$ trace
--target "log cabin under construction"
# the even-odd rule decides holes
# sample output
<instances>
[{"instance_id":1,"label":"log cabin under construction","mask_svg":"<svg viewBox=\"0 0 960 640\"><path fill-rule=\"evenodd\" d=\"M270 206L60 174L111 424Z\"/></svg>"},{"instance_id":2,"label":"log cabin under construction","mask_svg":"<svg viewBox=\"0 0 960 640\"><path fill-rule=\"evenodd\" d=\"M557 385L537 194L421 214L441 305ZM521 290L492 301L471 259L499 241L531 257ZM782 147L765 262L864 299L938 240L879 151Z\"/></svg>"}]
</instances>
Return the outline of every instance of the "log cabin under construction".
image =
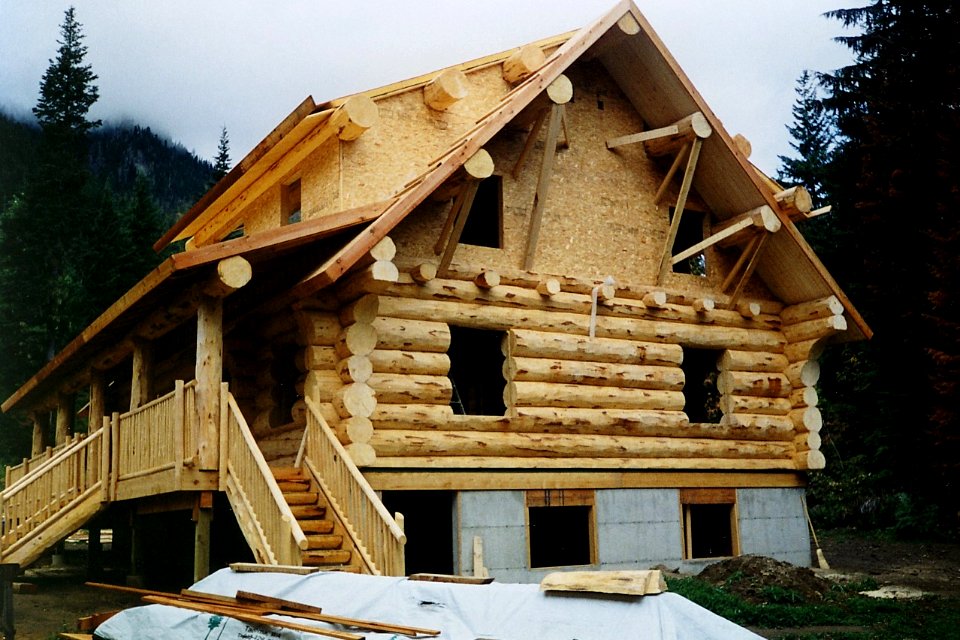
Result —
<instances>
[{"instance_id":1,"label":"log cabin under construction","mask_svg":"<svg viewBox=\"0 0 960 640\"><path fill-rule=\"evenodd\" d=\"M307 98L157 242L156 248L185 244L105 312L2 405L33 420L33 452L5 475L1 561L30 565L80 527L91 531L91 554L108 526L131 575L149 575L157 562L179 564L194 578L229 560L315 566L394 575L418 572L492 576L501 581L533 581L557 567L624 569L663 564L691 568L719 557L753 553L809 566L812 556L803 494L808 473L823 468L817 400L818 358L826 343L870 338L870 330L797 229L816 214L802 185L784 189L749 163L749 142L727 133L635 6L623 1L591 25L575 32L320 105ZM150 554L151 545L184 537L183 553Z\"/></svg>"}]
</instances>

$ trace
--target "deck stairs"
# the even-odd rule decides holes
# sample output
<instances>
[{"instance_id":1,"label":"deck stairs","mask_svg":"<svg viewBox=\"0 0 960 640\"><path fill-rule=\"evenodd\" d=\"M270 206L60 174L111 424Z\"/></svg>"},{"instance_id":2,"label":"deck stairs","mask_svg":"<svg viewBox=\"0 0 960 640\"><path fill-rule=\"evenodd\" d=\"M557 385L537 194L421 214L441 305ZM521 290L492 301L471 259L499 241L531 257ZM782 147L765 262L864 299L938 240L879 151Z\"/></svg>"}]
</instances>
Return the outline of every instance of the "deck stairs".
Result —
<instances>
[{"instance_id":1,"label":"deck stairs","mask_svg":"<svg viewBox=\"0 0 960 640\"><path fill-rule=\"evenodd\" d=\"M301 561L304 566L312 566L327 570L359 572L349 541L338 522L329 514L328 505L317 487L299 467L271 467L274 477L290 509L307 540L307 547L301 551Z\"/></svg>"}]
</instances>

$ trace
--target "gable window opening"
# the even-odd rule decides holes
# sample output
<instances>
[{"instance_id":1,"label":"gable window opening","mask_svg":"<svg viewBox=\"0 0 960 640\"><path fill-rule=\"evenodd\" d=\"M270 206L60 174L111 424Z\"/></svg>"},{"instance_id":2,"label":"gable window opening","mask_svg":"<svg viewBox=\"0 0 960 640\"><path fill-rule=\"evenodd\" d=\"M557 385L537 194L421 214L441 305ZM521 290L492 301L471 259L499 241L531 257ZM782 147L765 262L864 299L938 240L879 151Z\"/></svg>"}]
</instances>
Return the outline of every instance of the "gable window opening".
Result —
<instances>
[{"instance_id":1,"label":"gable window opening","mask_svg":"<svg viewBox=\"0 0 960 640\"><path fill-rule=\"evenodd\" d=\"M581 566L595 564L596 558L594 538L594 493L590 490L539 490L526 492L528 527L528 539L530 568Z\"/></svg>"},{"instance_id":2,"label":"gable window opening","mask_svg":"<svg viewBox=\"0 0 960 640\"><path fill-rule=\"evenodd\" d=\"M449 378L453 388L451 400L451 406L455 414L472 415L504 416L506 409L503 397L505 384L503 373L504 357L501 346L505 336L505 332L450 325L451 342L448 351L450 362Z\"/></svg>"},{"instance_id":3,"label":"gable window opening","mask_svg":"<svg viewBox=\"0 0 960 640\"><path fill-rule=\"evenodd\" d=\"M682 519L683 558L688 560L729 557L739 555L739 547L736 508L736 497L734 489L682 489L680 495Z\"/></svg>"},{"instance_id":4,"label":"gable window opening","mask_svg":"<svg viewBox=\"0 0 960 640\"><path fill-rule=\"evenodd\" d=\"M282 186L281 197L281 225L293 224L301 221L301 180L297 179L287 184Z\"/></svg>"},{"instance_id":5,"label":"gable window opening","mask_svg":"<svg viewBox=\"0 0 960 640\"><path fill-rule=\"evenodd\" d=\"M709 230L705 228L707 218L703 212L689 209L683 209L672 252L674 255L704 240ZM673 272L703 277L707 277L707 268L706 255L703 251L673 265ZM671 224L675 213L674 207L669 207L669 216Z\"/></svg>"},{"instance_id":6,"label":"gable window opening","mask_svg":"<svg viewBox=\"0 0 960 640\"><path fill-rule=\"evenodd\" d=\"M723 416L721 405L721 394L717 386L719 373L717 363L722 352L714 349L707 349L684 346L681 368L684 374L684 410L690 423L699 423L718 424Z\"/></svg>"},{"instance_id":7,"label":"gable window opening","mask_svg":"<svg viewBox=\"0 0 960 640\"><path fill-rule=\"evenodd\" d=\"M476 193L460 236L459 243L492 248L503 248L503 212L502 175L493 175L480 181Z\"/></svg>"}]
</instances>

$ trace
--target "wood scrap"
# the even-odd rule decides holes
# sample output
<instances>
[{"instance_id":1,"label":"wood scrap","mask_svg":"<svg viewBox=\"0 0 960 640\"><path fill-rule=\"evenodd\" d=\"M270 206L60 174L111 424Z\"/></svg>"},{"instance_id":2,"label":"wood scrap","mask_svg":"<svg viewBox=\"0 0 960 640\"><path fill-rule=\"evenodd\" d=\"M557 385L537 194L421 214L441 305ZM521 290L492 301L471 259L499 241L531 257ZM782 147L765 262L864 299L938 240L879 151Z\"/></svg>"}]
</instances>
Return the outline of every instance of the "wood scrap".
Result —
<instances>
[{"instance_id":1,"label":"wood scrap","mask_svg":"<svg viewBox=\"0 0 960 640\"><path fill-rule=\"evenodd\" d=\"M438 582L458 584L481 585L489 584L493 582L495 578L487 576L485 577L465 576L429 573L416 573L409 576L407 580L431 582Z\"/></svg>"},{"instance_id":2,"label":"wood scrap","mask_svg":"<svg viewBox=\"0 0 960 640\"><path fill-rule=\"evenodd\" d=\"M287 565L268 565L257 563L239 562L229 564L231 570L238 573L261 573L266 572L285 573L299 575L306 575L318 572L319 568L314 567Z\"/></svg>"},{"instance_id":3,"label":"wood scrap","mask_svg":"<svg viewBox=\"0 0 960 640\"><path fill-rule=\"evenodd\" d=\"M557 572L549 574L540 582L542 591L568 591L638 596L658 594L667 590L667 586L660 570L640 570L638 571L587 571Z\"/></svg>"}]
</instances>

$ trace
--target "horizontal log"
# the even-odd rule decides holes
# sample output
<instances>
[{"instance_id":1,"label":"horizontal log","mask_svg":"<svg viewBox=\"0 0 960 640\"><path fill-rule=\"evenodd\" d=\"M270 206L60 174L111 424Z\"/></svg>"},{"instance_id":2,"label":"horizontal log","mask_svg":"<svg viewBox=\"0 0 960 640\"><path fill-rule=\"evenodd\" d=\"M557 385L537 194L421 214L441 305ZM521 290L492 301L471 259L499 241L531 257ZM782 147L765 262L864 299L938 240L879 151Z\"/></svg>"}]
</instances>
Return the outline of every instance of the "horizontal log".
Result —
<instances>
[{"instance_id":1,"label":"horizontal log","mask_svg":"<svg viewBox=\"0 0 960 640\"><path fill-rule=\"evenodd\" d=\"M332 346L316 346L313 345L305 347L297 353L296 358L297 367L302 371L317 369L333 369L341 359L336 353L336 349Z\"/></svg>"},{"instance_id":2,"label":"horizontal log","mask_svg":"<svg viewBox=\"0 0 960 640\"><path fill-rule=\"evenodd\" d=\"M785 326L818 319L841 315L844 313L844 307L836 296L831 295L824 298L796 304L785 308L781 313L781 319Z\"/></svg>"},{"instance_id":3,"label":"horizontal log","mask_svg":"<svg viewBox=\"0 0 960 640\"><path fill-rule=\"evenodd\" d=\"M473 282L481 289L490 289L500 284L499 276L496 271L486 270L479 273Z\"/></svg>"},{"instance_id":4,"label":"horizontal log","mask_svg":"<svg viewBox=\"0 0 960 640\"><path fill-rule=\"evenodd\" d=\"M717 388L721 393L748 396L758 396L778 398L787 398L792 388L786 375L780 373L760 372L722 371L717 378Z\"/></svg>"},{"instance_id":5,"label":"horizontal log","mask_svg":"<svg viewBox=\"0 0 960 640\"><path fill-rule=\"evenodd\" d=\"M370 444L355 442L345 446L345 450L357 467L364 467L373 466L377 460L376 452Z\"/></svg>"},{"instance_id":6,"label":"horizontal log","mask_svg":"<svg viewBox=\"0 0 960 640\"><path fill-rule=\"evenodd\" d=\"M336 371L332 370L311 370L306 377L304 391L305 395L318 402L331 402L335 396L344 385L343 381Z\"/></svg>"},{"instance_id":7,"label":"horizontal log","mask_svg":"<svg viewBox=\"0 0 960 640\"><path fill-rule=\"evenodd\" d=\"M805 470L821 470L825 468L826 464L826 460L823 454L818 450L811 450L803 452L797 452L793 458L798 469Z\"/></svg>"},{"instance_id":8,"label":"horizontal log","mask_svg":"<svg viewBox=\"0 0 960 640\"><path fill-rule=\"evenodd\" d=\"M345 445L353 443L369 443L374 431L373 425L370 419L366 417L355 416L339 420L333 427L341 443Z\"/></svg>"},{"instance_id":9,"label":"horizontal log","mask_svg":"<svg viewBox=\"0 0 960 640\"><path fill-rule=\"evenodd\" d=\"M789 343L784 347L784 354L787 358L789 362L795 362L809 360L818 360L822 354L826 346L826 341L821 338L813 338L811 339Z\"/></svg>"},{"instance_id":10,"label":"horizontal log","mask_svg":"<svg viewBox=\"0 0 960 640\"><path fill-rule=\"evenodd\" d=\"M379 301L376 294L367 294L349 303L343 307L339 314L339 321L342 326L348 326L355 323L370 323L377 317L379 309Z\"/></svg>"},{"instance_id":11,"label":"horizontal log","mask_svg":"<svg viewBox=\"0 0 960 640\"><path fill-rule=\"evenodd\" d=\"M784 416L788 414L792 408L788 399L784 398L777 398L723 394L720 399L720 408L725 415L738 414L751 414L778 415Z\"/></svg>"},{"instance_id":12,"label":"horizontal log","mask_svg":"<svg viewBox=\"0 0 960 640\"><path fill-rule=\"evenodd\" d=\"M458 325L504 330L519 328L582 335L589 335L590 317L585 314L539 311L460 302L407 299L384 295L380 300L381 313L396 318L416 319L426 317ZM785 342L781 333L770 330L684 324L680 322L660 322L630 318L617 318L598 316L596 320L596 335L601 337L645 341L667 342L686 345L697 348L723 349L735 343L741 350L782 352Z\"/></svg>"},{"instance_id":13,"label":"horizontal log","mask_svg":"<svg viewBox=\"0 0 960 640\"><path fill-rule=\"evenodd\" d=\"M378 333L372 324L356 323L345 328L341 331L335 343L335 349L337 354L342 360L354 355L367 356L378 346Z\"/></svg>"},{"instance_id":14,"label":"horizontal log","mask_svg":"<svg viewBox=\"0 0 960 640\"><path fill-rule=\"evenodd\" d=\"M722 371L741 371L783 373L789 363L784 354L743 351L728 349L723 352L718 361L718 368Z\"/></svg>"},{"instance_id":15,"label":"horizontal log","mask_svg":"<svg viewBox=\"0 0 960 640\"><path fill-rule=\"evenodd\" d=\"M396 266L392 261L382 260L375 261L361 269L348 275L339 282L336 288L336 294L339 299L345 301L350 301L371 293L379 293L399 278L399 272Z\"/></svg>"},{"instance_id":16,"label":"horizontal log","mask_svg":"<svg viewBox=\"0 0 960 640\"><path fill-rule=\"evenodd\" d=\"M448 355L444 353L396 350L388 350L377 348L368 357L372 363L373 371L379 373L416 374L446 376L449 372L450 366L450 360Z\"/></svg>"},{"instance_id":17,"label":"horizontal log","mask_svg":"<svg viewBox=\"0 0 960 640\"><path fill-rule=\"evenodd\" d=\"M740 413L725 415L721 418L720 425L762 430L769 434L768 439L788 440L793 438L794 431L794 424L789 416L784 416Z\"/></svg>"},{"instance_id":18,"label":"horizontal log","mask_svg":"<svg viewBox=\"0 0 960 640\"><path fill-rule=\"evenodd\" d=\"M681 410L684 405L683 392L675 391L640 389L625 389L614 387L592 386L577 384L563 384L515 381L507 384L509 396L517 406L603 408Z\"/></svg>"},{"instance_id":19,"label":"horizontal log","mask_svg":"<svg viewBox=\"0 0 960 640\"><path fill-rule=\"evenodd\" d=\"M354 383L342 386L335 394L332 400L332 404L341 418L348 418L352 416L370 417L377 405L375 394L372 388L365 383Z\"/></svg>"},{"instance_id":20,"label":"horizontal log","mask_svg":"<svg viewBox=\"0 0 960 640\"><path fill-rule=\"evenodd\" d=\"M762 206L733 217L711 227L711 236L721 236L716 244L721 247L729 247L742 245L755 235L758 231L772 233L779 231L782 223L772 208L767 205ZM725 231L731 228L738 228L737 232L724 236Z\"/></svg>"},{"instance_id":21,"label":"horizontal log","mask_svg":"<svg viewBox=\"0 0 960 640\"><path fill-rule=\"evenodd\" d=\"M785 374L795 388L803 386L811 387L817 383L820 377L820 364L815 360L810 360L791 363L785 370Z\"/></svg>"},{"instance_id":22,"label":"horizontal log","mask_svg":"<svg viewBox=\"0 0 960 640\"><path fill-rule=\"evenodd\" d=\"M376 393L378 404L434 404L449 405L452 394L452 385L449 378L445 376L381 373L374 373L369 377L368 384Z\"/></svg>"},{"instance_id":23,"label":"horizontal log","mask_svg":"<svg viewBox=\"0 0 960 640\"><path fill-rule=\"evenodd\" d=\"M585 457L565 457L561 458L484 456L414 456L392 457L378 456L376 462L377 469L431 469L474 470L478 469L503 470L587 470L622 471L659 470L664 471L685 470L708 471L794 471L798 469L797 461L788 457L771 459L717 458L633 458L613 457L607 458Z\"/></svg>"},{"instance_id":24,"label":"horizontal log","mask_svg":"<svg viewBox=\"0 0 960 640\"><path fill-rule=\"evenodd\" d=\"M447 456L585 457L707 458L753 458L772 459L792 456L795 450L792 442L767 442L685 438L512 433L492 433L437 431L375 430L370 442L378 456Z\"/></svg>"},{"instance_id":25,"label":"horizontal log","mask_svg":"<svg viewBox=\"0 0 960 640\"><path fill-rule=\"evenodd\" d=\"M808 190L802 186L798 185L779 192L774 195L775 200L780 204L781 211L792 219L803 217L812 210L812 198Z\"/></svg>"},{"instance_id":26,"label":"horizontal log","mask_svg":"<svg viewBox=\"0 0 960 640\"><path fill-rule=\"evenodd\" d=\"M823 421L821 412L815 407L806 407L792 410L788 416L797 431L819 432L822 428Z\"/></svg>"},{"instance_id":27,"label":"horizontal log","mask_svg":"<svg viewBox=\"0 0 960 640\"><path fill-rule=\"evenodd\" d=\"M303 311L295 314L302 342L307 345L330 346L334 345L340 332L343 328L336 314L327 312L311 311Z\"/></svg>"},{"instance_id":28,"label":"horizontal log","mask_svg":"<svg viewBox=\"0 0 960 640\"><path fill-rule=\"evenodd\" d=\"M788 342L792 343L809 340L815 338L822 338L847 330L847 323L844 316L835 315L823 318L801 322L783 327L782 331Z\"/></svg>"},{"instance_id":29,"label":"horizontal log","mask_svg":"<svg viewBox=\"0 0 960 640\"><path fill-rule=\"evenodd\" d=\"M397 429L428 428L434 425L442 424L451 419L454 414L451 406L423 404L378 404L369 417L374 425L375 429Z\"/></svg>"},{"instance_id":30,"label":"horizontal log","mask_svg":"<svg viewBox=\"0 0 960 640\"><path fill-rule=\"evenodd\" d=\"M581 336L564 333L547 332L516 329L508 333L509 354L521 357L525 356L627 364L652 365L679 365L683 358L683 351L680 345L617 339L611 338Z\"/></svg>"},{"instance_id":31,"label":"horizontal log","mask_svg":"<svg viewBox=\"0 0 960 640\"><path fill-rule=\"evenodd\" d=\"M797 434L794 439L794 444L798 452L813 450L818 450L821 448L822 440L820 434L817 432L807 432Z\"/></svg>"},{"instance_id":32,"label":"horizontal log","mask_svg":"<svg viewBox=\"0 0 960 640\"><path fill-rule=\"evenodd\" d=\"M249 283L252 277L252 268L250 264L244 257L238 255L220 260L217 264L215 274L202 285L202 290L205 295L216 298L223 298Z\"/></svg>"},{"instance_id":33,"label":"horizontal log","mask_svg":"<svg viewBox=\"0 0 960 640\"><path fill-rule=\"evenodd\" d=\"M443 353L447 351L450 345L450 328L445 322L430 321L419 319L425 317L435 317L428 312L422 313L413 318L398 318L388 309L383 310L384 315L377 318L372 325L378 334L377 348L387 350L399 350ZM381 307L386 302L381 298Z\"/></svg>"},{"instance_id":34,"label":"horizontal log","mask_svg":"<svg viewBox=\"0 0 960 640\"><path fill-rule=\"evenodd\" d=\"M686 143L698 138L703 139L708 138L712 133L712 128L703 113L696 112L674 123L675 132L670 131L665 135L643 141L644 147L648 155L656 157L675 153Z\"/></svg>"},{"instance_id":35,"label":"horizontal log","mask_svg":"<svg viewBox=\"0 0 960 640\"><path fill-rule=\"evenodd\" d=\"M625 364L566 360L542 358L514 357L504 360L505 379L521 381L551 382L628 388L649 389L682 390L684 382L684 372L678 367L671 367Z\"/></svg>"},{"instance_id":36,"label":"horizontal log","mask_svg":"<svg viewBox=\"0 0 960 640\"><path fill-rule=\"evenodd\" d=\"M418 284L423 284L437 277L437 265L430 263L422 263L410 269L409 274L413 281Z\"/></svg>"},{"instance_id":37,"label":"horizontal log","mask_svg":"<svg viewBox=\"0 0 960 640\"><path fill-rule=\"evenodd\" d=\"M339 361L336 365L336 372L344 383L359 382L365 382L369 379L373 372L372 362L368 356L354 355Z\"/></svg>"},{"instance_id":38,"label":"horizontal log","mask_svg":"<svg viewBox=\"0 0 960 640\"><path fill-rule=\"evenodd\" d=\"M471 281L445 278L438 278L419 285L407 274L402 274L398 282L386 288L384 293L393 296L433 301L483 302L491 305L529 310L562 311L581 313L589 316L593 311L592 290L581 293L561 290L558 278L548 278L537 284L538 290L504 283L501 275L501 285L485 290ZM606 301L595 310L601 316L633 318L679 322L697 325L710 324L742 328L780 330L780 316L766 313L754 318L745 318L735 310L721 309L697 312L691 304L673 304L663 290L645 292L643 299L615 298Z\"/></svg>"},{"instance_id":39,"label":"horizontal log","mask_svg":"<svg viewBox=\"0 0 960 640\"><path fill-rule=\"evenodd\" d=\"M818 404L818 393L814 387L805 387L801 388L795 388L790 394L789 398L792 408L816 407Z\"/></svg>"},{"instance_id":40,"label":"horizontal log","mask_svg":"<svg viewBox=\"0 0 960 640\"><path fill-rule=\"evenodd\" d=\"M502 75L504 80L510 84L516 84L520 82L530 75L544 64L546 57L542 49L536 45L530 44L521 48L509 56L504 62L502 66Z\"/></svg>"}]
</instances>

